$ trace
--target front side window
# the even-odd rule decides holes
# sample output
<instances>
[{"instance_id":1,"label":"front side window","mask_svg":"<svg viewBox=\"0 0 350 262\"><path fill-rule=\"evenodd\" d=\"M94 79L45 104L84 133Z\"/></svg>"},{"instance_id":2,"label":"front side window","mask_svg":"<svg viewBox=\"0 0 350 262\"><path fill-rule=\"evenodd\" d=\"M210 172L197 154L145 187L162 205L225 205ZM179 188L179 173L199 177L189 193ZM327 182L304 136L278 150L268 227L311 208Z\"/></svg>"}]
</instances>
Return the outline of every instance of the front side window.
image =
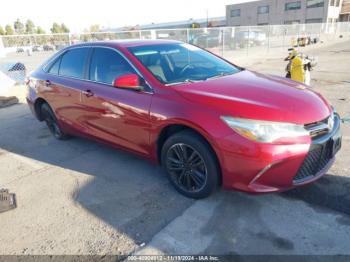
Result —
<instances>
[{"instance_id":1,"label":"front side window","mask_svg":"<svg viewBox=\"0 0 350 262\"><path fill-rule=\"evenodd\" d=\"M259 6L258 9L258 14L265 14L269 13L269 6Z\"/></svg>"},{"instance_id":2,"label":"front side window","mask_svg":"<svg viewBox=\"0 0 350 262\"><path fill-rule=\"evenodd\" d=\"M293 2L287 3L285 5L285 11L292 10L302 9L301 8L301 2L299 1L295 2Z\"/></svg>"},{"instance_id":3,"label":"front side window","mask_svg":"<svg viewBox=\"0 0 350 262\"><path fill-rule=\"evenodd\" d=\"M112 85L115 79L122 75L126 74L135 73L135 71L125 59L118 53L114 50L107 48L94 48L91 60L91 63L89 73L89 79L93 81Z\"/></svg>"},{"instance_id":4,"label":"front side window","mask_svg":"<svg viewBox=\"0 0 350 262\"><path fill-rule=\"evenodd\" d=\"M240 16L240 9L234 9L236 10L231 10L231 17L236 17Z\"/></svg>"},{"instance_id":5,"label":"front side window","mask_svg":"<svg viewBox=\"0 0 350 262\"><path fill-rule=\"evenodd\" d=\"M76 48L68 50L66 53L65 52L62 56L60 65L59 70L59 75L83 79L84 77L84 69L86 60L89 50L89 48Z\"/></svg>"},{"instance_id":6,"label":"front side window","mask_svg":"<svg viewBox=\"0 0 350 262\"><path fill-rule=\"evenodd\" d=\"M147 69L161 82L166 85L182 83L182 82L203 81L213 77L218 77L229 74L231 74L241 71L237 67L227 62L200 48L187 44L161 44L159 45L154 45L131 47L127 49L143 64L143 66Z\"/></svg>"},{"instance_id":7,"label":"front side window","mask_svg":"<svg viewBox=\"0 0 350 262\"><path fill-rule=\"evenodd\" d=\"M324 5L324 0L307 0L307 8L312 8L323 7Z\"/></svg>"}]
</instances>

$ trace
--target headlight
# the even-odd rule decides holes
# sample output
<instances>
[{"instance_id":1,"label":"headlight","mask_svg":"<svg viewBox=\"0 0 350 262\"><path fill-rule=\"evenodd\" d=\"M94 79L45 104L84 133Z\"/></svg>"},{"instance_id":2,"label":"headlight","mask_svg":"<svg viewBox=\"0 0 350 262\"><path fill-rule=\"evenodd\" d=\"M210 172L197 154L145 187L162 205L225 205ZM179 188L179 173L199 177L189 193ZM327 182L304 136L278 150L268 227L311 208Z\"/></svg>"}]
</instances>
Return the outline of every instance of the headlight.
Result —
<instances>
[{"instance_id":1,"label":"headlight","mask_svg":"<svg viewBox=\"0 0 350 262\"><path fill-rule=\"evenodd\" d=\"M308 131L304 127L303 125L298 125L290 123L274 122L266 121L252 120L222 116L222 120L230 127L238 133L243 136L251 140L261 142L267 143L271 143L281 138L285 138L305 136L309 135Z\"/></svg>"}]
</instances>

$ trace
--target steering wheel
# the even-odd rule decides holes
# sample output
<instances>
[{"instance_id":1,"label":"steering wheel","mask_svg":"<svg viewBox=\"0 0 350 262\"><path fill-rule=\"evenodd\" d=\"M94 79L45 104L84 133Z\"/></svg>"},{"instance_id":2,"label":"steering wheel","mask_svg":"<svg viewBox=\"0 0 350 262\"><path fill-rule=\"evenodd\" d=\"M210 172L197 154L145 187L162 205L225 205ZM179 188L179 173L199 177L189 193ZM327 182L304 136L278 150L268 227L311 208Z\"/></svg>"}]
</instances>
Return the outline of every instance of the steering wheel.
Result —
<instances>
[{"instance_id":1,"label":"steering wheel","mask_svg":"<svg viewBox=\"0 0 350 262\"><path fill-rule=\"evenodd\" d=\"M181 75L182 75L189 69L193 68L193 65L189 64L187 64L187 65L183 67L179 73Z\"/></svg>"}]
</instances>

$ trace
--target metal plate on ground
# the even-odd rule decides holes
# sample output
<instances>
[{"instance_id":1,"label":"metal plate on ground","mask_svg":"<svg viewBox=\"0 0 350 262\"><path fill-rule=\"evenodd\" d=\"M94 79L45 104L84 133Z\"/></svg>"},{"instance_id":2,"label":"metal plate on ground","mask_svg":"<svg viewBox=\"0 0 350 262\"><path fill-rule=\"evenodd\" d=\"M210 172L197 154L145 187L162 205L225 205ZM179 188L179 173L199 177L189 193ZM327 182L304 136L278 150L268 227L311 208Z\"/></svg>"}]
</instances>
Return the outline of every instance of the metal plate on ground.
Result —
<instances>
[{"instance_id":1,"label":"metal plate on ground","mask_svg":"<svg viewBox=\"0 0 350 262\"><path fill-rule=\"evenodd\" d=\"M3 212L16 208L15 194L13 193L9 193L9 190L7 189L0 189L0 212Z\"/></svg>"}]
</instances>

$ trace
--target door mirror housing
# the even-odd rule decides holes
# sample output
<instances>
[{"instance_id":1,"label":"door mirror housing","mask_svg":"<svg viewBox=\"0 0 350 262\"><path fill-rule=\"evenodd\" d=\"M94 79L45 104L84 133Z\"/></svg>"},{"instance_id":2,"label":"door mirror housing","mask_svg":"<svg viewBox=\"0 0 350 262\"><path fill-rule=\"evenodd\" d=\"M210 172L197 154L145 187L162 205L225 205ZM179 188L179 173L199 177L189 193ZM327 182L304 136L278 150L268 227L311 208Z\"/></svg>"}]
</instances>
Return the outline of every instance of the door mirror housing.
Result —
<instances>
[{"instance_id":1,"label":"door mirror housing","mask_svg":"<svg viewBox=\"0 0 350 262\"><path fill-rule=\"evenodd\" d=\"M144 88L140 85L140 80L138 75L136 74L126 74L116 78L113 83L114 88L115 87L128 89L140 91Z\"/></svg>"}]
</instances>

